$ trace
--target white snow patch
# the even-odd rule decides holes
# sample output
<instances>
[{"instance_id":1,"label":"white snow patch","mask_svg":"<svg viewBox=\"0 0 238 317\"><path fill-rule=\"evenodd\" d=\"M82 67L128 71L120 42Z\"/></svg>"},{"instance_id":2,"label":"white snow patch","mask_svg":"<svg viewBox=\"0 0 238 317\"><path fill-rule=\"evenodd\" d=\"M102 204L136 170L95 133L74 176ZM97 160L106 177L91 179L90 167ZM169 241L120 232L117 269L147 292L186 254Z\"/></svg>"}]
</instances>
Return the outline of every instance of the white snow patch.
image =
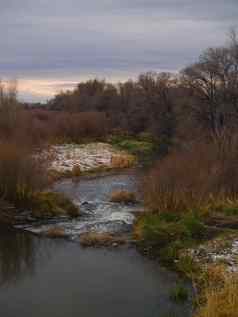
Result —
<instances>
[{"instance_id":1,"label":"white snow patch","mask_svg":"<svg viewBox=\"0 0 238 317\"><path fill-rule=\"evenodd\" d=\"M53 146L50 151L51 151L54 158L51 164L50 168L59 172L65 172L72 171L75 166L79 167L81 171L87 171L92 170L99 167L112 167L112 157L115 155L120 155L122 152L116 149L109 144L105 143L91 143L83 145L72 144L68 144Z\"/></svg>"}]
</instances>

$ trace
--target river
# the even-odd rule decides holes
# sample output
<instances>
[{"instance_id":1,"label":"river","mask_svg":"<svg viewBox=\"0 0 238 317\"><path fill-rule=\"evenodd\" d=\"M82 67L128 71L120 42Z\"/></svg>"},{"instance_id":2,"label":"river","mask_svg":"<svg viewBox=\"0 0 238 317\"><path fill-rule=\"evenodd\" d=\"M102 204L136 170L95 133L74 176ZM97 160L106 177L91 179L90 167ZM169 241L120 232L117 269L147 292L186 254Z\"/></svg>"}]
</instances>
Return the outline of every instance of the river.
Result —
<instances>
[{"instance_id":1,"label":"river","mask_svg":"<svg viewBox=\"0 0 238 317\"><path fill-rule=\"evenodd\" d=\"M170 300L171 291L179 281L177 275L160 266L157 262L148 259L139 254L133 246L124 246L116 248L94 248L86 249L81 247L77 239L81 233L93 230L101 232L129 232L136 212L140 212L142 207L140 203L134 206L121 206L109 202L111 191L122 189L137 191L139 199L140 195L138 189L138 173L131 172L92 178L86 178L77 183L70 180L62 181L54 186L54 190L63 192L80 205L83 215L78 221L60 220L60 225L65 227L68 231L68 239L51 239L40 237L30 232L38 232L54 224L35 224L29 227L23 226L26 231L13 229L0 228L0 315L4 317L53 317L80 317L128 317L134 316L141 317L191 317L191 300L182 305L176 304ZM191 288L183 282L186 287Z\"/></svg>"}]
</instances>

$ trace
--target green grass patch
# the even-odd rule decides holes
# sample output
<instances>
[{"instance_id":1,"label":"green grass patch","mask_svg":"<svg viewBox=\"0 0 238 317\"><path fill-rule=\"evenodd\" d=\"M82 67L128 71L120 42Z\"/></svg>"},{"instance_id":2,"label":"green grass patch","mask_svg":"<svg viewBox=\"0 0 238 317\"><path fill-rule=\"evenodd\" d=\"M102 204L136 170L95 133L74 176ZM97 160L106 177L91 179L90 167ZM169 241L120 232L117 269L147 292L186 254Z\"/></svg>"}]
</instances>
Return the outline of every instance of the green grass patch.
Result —
<instances>
[{"instance_id":1,"label":"green grass patch","mask_svg":"<svg viewBox=\"0 0 238 317\"><path fill-rule=\"evenodd\" d=\"M200 241L202 241L206 232L206 227L196 215L191 213L179 216L175 214L145 214L139 218L134 227L134 233L139 245L143 249L149 249L152 256L158 257L165 265L175 267L181 250L196 244ZM177 269L185 272L185 268L182 269L182 263Z\"/></svg>"},{"instance_id":2,"label":"green grass patch","mask_svg":"<svg viewBox=\"0 0 238 317\"><path fill-rule=\"evenodd\" d=\"M158 146L154 139L148 135L142 135L137 137L121 136L112 136L109 141L111 144L117 147L121 150L124 150L132 154L140 156L140 155L151 156L154 152L158 150Z\"/></svg>"},{"instance_id":3,"label":"green grass patch","mask_svg":"<svg viewBox=\"0 0 238 317\"><path fill-rule=\"evenodd\" d=\"M75 205L74 205L72 201L60 193L50 192L41 192L36 194L35 194L32 200L32 207L33 215L40 218L60 216L67 215L71 217L75 217L79 216L79 208Z\"/></svg>"},{"instance_id":4,"label":"green grass patch","mask_svg":"<svg viewBox=\"0 0 238 317\"><path fill-rule=\"evenodd\" d=\"M181 304L188 300L189 294L187 289L182 284L178 283L172 290L170 295L170 299L177 303L181 303Z\"/></svg>"}]
</instances>

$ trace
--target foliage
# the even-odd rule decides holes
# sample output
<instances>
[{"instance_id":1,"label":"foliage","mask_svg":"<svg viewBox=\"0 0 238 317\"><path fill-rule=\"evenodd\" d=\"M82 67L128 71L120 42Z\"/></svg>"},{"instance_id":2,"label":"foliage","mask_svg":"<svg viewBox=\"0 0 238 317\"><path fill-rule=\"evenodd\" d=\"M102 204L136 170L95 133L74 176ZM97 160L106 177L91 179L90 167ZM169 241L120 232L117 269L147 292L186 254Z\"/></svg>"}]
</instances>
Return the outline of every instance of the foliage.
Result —
<instances>
[{"instance_id":1,"label":"foliage","mask_svg":"<svg viewBox=\"0 0 238 317\"><path fill-rule=\"evenodd\" d=\"M13 203L17 206L27 205L31 200L35 192L41 190L47 183L47 176L45 170L45 163L41 159L36 156L32 156L32 151L28 148L14 143L4 142L0 142L0 196L6 200Z\"/></svg>"},{"instance_id":2,"label":"foliage","mask_svg":"<svg viewBox=\"0 0 238 317\"><path fill-rule=\"evenodd\" d=\"M135 226L139 228L138 232L140 232L138 238L142 240L149 241L149 243L153 245L162 246L167 244L176 240L181 240L196 238L201 238L204 232L205 228L202 222L193 214L189 215L189 214L182 216L178 219L172 221L170 220L168 221L164 219L162 215L148 213L140 217L137 222Z\"/></svg>"},{"instance_id":3,"label":"foliage","mask_svg":"<svg viewBox=\"0 0 238 317\"><path fill-rule=\"evenodd\" d=\"M123 150L125 150L133 154L138 155L151 155L156 150L156 146L155 142L150 135L146 134L141 134L139 138L131 137L119 136L115 135L111 137L110 142L118 147Z\"/></svg>"},{"instance_id":4,"label":"foliage","mask_svg":"<svg viewBox=\"0 0 238 317\"><path fill-rule=\"evenodd\" d=\"M149 250L150 254L159 258L161 262L174 267L183 273L188 270L188 263L176 262L180 257L179 255L181 250L189 246L202 240L206 231L205 226L197 216L193 214L188 214L171 217L165 216L162 214L156 214L146 213L139 218L134 226L134 234L139 246Z\"/></svg>"},{"instance_id":5,"label":"foliage","mask_svg":"<svg viewBox=\"0 0 238 317\"><path fill-rule=\"evenodd\" d=\"M102 233L91 232L83 234L80 237L80 244L84 247L99 247L106 246L121 245L126 243L125 239L118 237L116 237L109 233Z\"/></svg>"},{"instance_id":6,"label":"foliage","mask_svg":"<svg viewBox=\"0 0 238 317\"><path fill-rule=\"evenodd\" d=\"M216 272L210 272L208 277L207 284L204 291L203 290L204 297L200 305L198 310L195 314L195 317L236 317L238 314L238 277L237 273L229 273L224 271L224 269L218 269L216 268L211 270Z\"/></svg>"},{"instance_id":7,"label":"foliage","mask_svg":"<svg viewBox=\"0 0 238 317\"><path fill-rule=\"evenodd\" d=\"M185 303L183 302L187 301L188 297L188 290L181 284L177 284L171 292L170 297L171 299L177 303Z\"/></svg>"},{"instance_id":8,"label":"foliage","mask_svg":"<svg viewBox=\"0 0 238 317\"><path fill-rule=\"evenodd\" d=\"M135 166L136 162L136 158L135 156L130 154L125 153L123 154L116 154L112 156L111 163L112 168L129 168Z\"/></svg>"},{"instance_id":9,"label":"foliage","mask_svg":"<svg viewBox=\"0 0 238 317\"><path fill-rule=\"evenodd\" d=\"M236 197L238 193L238 179L236 159L238 157L238 153L235 149L237 148L237 140L234 140L229 146L225 140L222 144L209 143L204 140L204 143L195 143L187 148L178 150L173 152L158 163L151 171L149 175L145 178L144 190L145 203L148 208L153 211L159 213L169 212L174 213L180 213L192 211L196 211L202 213L209 209L217 209L216 202L223 201L227 201L226 206L228 206L228 201L236 201ZM234 206L234 202L229 204Z\"/></svg>"},{"instance_id":10,"label":"foliage","mask_svg":"<svg viewBox=\"0 0 238 317\"><path fill-rule=\"evenodd\" d=\"M132 203L136 203L136 197L135 193L126 191L124 190L120 190L122 191L116 191L111 194L111 202L118 203L126 203L124 204Z\"/></svg>"},{"instance_id":11,"label":"foliage","mask_svg":"<svg viewBox=\"0 0 238 317\"><path fill-rule=\"evenodd\" d=\"M50 238L64 238L66 234L65 235L65 231L64 228L58 227L54 227L50 228L46 233L46 236Z\"/></svg>"},{"instance_id":12,"label":"foliage","mask_svg":"<svg viewBox=\"0 0 238 317\"><path fill-rule=\"evenodd\" d=\"M50 217L57 216L68 215L72 217L76 217L79 216L79 208L75 205L67 198L62 194L61 193L51 192L40 192L35 194L31 202L34 216L41 218L44 217Z\"/></svg>"}]
</instances>

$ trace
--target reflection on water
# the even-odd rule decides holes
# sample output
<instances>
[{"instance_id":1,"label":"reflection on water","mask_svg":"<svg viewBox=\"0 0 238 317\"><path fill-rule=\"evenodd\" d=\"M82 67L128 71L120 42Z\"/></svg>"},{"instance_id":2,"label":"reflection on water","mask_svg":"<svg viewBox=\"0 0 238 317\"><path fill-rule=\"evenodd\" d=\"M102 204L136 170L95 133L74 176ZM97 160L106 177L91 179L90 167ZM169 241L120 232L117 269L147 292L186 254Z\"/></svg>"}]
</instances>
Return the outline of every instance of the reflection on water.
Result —
<instances>
[{"instance_id":1,"label":"reflection on water","mask_svg":"<svg viewBox=\"0 0 238 317\"><path fill-rule=\"evenodd\" d=\"M1 226L0 227L0 287L4 284L15 282L26 274L30 274L34 273L35 264L37 260L45 258L48 253L46 249L44 251L44 257L41 248L41 240L32 236L32 235Z\"/></svg>"},{"instance_id":2,"label":"reflection on water","mask_svg":"<svg viewBox=\"0 0 238 317\"><path fill-rule=\"evenodd\" d=\"M167 316L186 317L191 317L191 302L181 306L176 305L170 301L169 296L171 289L176 285L177 277L174 273L169 272L153 262L141 256L133 249L123 248L110 250L102 249L82 249L79 244L63 240L40 239L30 234L11 231L0 230L0 241L1 280L0 289L0 316L7 317L23 316L28 317L50 317L54 316L61 317L69 316L74 317L100 317L128 317L134 316L141 317L163 317Z\"/></svg>"}]
</instances>

